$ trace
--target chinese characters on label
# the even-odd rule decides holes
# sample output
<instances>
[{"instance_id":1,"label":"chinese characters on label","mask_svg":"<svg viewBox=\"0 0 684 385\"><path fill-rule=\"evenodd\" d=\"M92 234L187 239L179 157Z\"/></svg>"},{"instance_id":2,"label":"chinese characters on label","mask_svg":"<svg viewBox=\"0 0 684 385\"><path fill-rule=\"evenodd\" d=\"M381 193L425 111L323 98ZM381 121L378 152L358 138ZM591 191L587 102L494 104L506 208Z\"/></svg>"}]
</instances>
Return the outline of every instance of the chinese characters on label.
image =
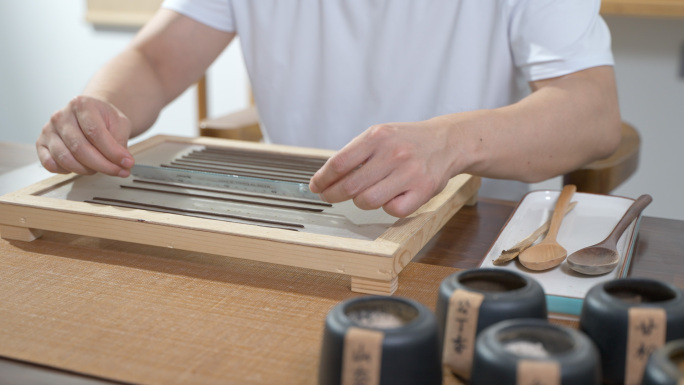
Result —
<instances>
[{"instance_id":1,"label":"chinese characters on label","mask_svg":"<svg viewBox=\"0 0 684 385\"><path fill-rule=\"evenodd\" d=\"M349 328L345 336L343 352L342 385L378 385L380 377L382 346L384 335L381 331L371 330L359 328Z\"/></svg>"},{"instance_id":2,"label":"chinese characters on label","mask_svg":"<svg viewBox=\"0 0 684 385\"><path fill-rule=\"evenodd\" d=\"M484 299L484 294L458 289L454 291L450 298L446 321L445 325L444 346L442 361L461 377L469 378L472 364L479 312L481 304Z\"/></svg>"},{"instance_id":3,"label":"chinese characters on label","mask_svg":"<svg viewBox=\"0 0 684 385\"><path fill-rule=\"evenodd\" d=\"M628 313L628 326L627 345L625 369L625 385L636 385L640 384L646 364L651 353L660 347L664 345L666 336L666 314L664 309L660 308L651 308L631 307Z\"/></svg>"}]
</instances>

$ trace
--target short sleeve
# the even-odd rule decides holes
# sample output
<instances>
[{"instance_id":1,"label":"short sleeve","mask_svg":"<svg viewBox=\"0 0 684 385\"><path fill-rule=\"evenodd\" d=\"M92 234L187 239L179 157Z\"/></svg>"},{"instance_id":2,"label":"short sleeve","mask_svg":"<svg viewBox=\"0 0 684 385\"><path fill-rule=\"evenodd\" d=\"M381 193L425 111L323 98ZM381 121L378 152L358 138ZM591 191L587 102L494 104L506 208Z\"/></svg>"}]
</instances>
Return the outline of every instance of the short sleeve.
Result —
<instances>
[{"instance_id":1,"label":"short sleeve","mask_svg":"<svg viewBox=\"0 0 684 385\"><path fill-rule=\"evenodd\" d=\"M230 4L230 0L164 0L161 7L172 10L198 21L210 27L226 32L235 32L235 24L232 11Z\"/></svg>"},{"instance_id":2,"label":"short sleeve","mask_svg":"<svg viewBox=\"0 0 684 385\"><path fill-rule=\"evenodd\" d=\"M600 0L521 0L514 5L509 22L509 33L514 63L521 71L526 80L531 81L555 77L597 66L614 64L611 48L611 39L609 29L599 14Z\"/></svg>"}]
</instances>

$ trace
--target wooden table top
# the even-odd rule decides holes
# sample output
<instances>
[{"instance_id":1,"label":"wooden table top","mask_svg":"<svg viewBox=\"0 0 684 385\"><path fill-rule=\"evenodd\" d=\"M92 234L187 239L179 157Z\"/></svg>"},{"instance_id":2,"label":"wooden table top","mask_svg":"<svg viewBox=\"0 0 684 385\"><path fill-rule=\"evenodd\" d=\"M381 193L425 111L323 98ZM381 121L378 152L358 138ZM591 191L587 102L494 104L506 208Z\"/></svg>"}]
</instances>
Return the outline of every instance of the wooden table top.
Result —
<instances>
[{"instance_id":1,"label":"wooden table top","mask_svg":"<svg viewBox=\"0 0 684 385\"><path fill-rule=\"evenodd\" d=\"M460 210L414 259L414 265L418 268L440 266L451 268L464 269L476 267L494 241L515 208L515 203L482 199L474 206L467 206ZM641 224L630 269L629 276L647 277L667 281L684 288L684 260L681 256L681 252L684 248L684 221L644 217ZM8 358L0 358L0 382L5 383L64 384L110 384L118 382L78 374ZM36 252L44 250L45 254L57 258L68 257L74 245L89 245L77 237L64 235L64 241L54 234L46 239L38 239L29 245L21 242L12 242L9 247ZM136 255L129 253L136 248L120 249L129 257ZM296 287L298 282L292 283L284 282L281 287ZM139 252L143 258L149 248L143 248ZM132 261L130 267L137 267L138 261ZM112 258L120 251L114 250L111 254ZM315 362L306 368L315 367ZM238 281L239 285L244 285L243 281ZM0 332L0 345L3 336ZM82 260L81 256L74 257Z\"/></svg>"}]
</instances>

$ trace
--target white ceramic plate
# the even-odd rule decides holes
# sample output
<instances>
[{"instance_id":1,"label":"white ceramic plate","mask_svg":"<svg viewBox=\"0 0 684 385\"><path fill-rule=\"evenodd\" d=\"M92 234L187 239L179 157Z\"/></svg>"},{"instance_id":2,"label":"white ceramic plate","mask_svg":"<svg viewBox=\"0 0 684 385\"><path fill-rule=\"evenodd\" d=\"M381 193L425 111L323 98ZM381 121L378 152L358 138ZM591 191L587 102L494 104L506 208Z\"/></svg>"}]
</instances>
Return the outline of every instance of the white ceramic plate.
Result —
<instances>
[{"instance_id":1,"label":"white ceramic plate","mask_svg":"<svg viewBox=\"0 0 684 385\"><path fill-rule=\"evenodd\" d=\"M519 264L517 258L503 266L494 266L492 261L498 257L502 251L511 247L529 235L550 218L560 191L556 190L532 191L525 195L481 263L480 267L494 267L514 270L536 279L545 290L549 312L577 316L580 312L583 299L590 288L601 282L624 277L627 273L638 226L638 220L630 225L619 240L617 247L621 259L616 269L604 275L596 276L583 275L572 270L565 261L558 267L544 271L532 271ZM575 193L571 201L577 201L575 208L565 216L556 239L567 250L568 255L577 250L594 244L606 238L634 200L629 198L583 193Z\"/></svg>"}]
</instances>

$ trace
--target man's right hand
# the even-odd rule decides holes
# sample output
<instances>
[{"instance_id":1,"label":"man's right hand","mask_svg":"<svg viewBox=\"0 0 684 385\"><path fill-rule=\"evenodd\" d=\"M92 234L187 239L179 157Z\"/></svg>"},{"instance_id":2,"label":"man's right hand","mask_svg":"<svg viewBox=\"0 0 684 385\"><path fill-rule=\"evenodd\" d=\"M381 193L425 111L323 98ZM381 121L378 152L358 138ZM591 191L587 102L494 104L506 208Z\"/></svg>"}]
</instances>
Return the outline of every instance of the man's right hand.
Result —
<instances>
[{"instance_id":1,"label":"man's right hand","mask_svg":"<svg viewBox=\"0 0 684 385\"><path fill-rule=\"evenodd\" d=\"M53 114L50 120L43 128L41 134L36 143L38 156L43 166L49 171L55 173L64 173L92 174L99 172L113 176L126 177L130 175L130 169L134 164L134 158L127 149L127 142L131 134L131 123L125 115L110 103L88 96L78 96L69 102L67 106Z\"/></svg>"}]
</instances>

